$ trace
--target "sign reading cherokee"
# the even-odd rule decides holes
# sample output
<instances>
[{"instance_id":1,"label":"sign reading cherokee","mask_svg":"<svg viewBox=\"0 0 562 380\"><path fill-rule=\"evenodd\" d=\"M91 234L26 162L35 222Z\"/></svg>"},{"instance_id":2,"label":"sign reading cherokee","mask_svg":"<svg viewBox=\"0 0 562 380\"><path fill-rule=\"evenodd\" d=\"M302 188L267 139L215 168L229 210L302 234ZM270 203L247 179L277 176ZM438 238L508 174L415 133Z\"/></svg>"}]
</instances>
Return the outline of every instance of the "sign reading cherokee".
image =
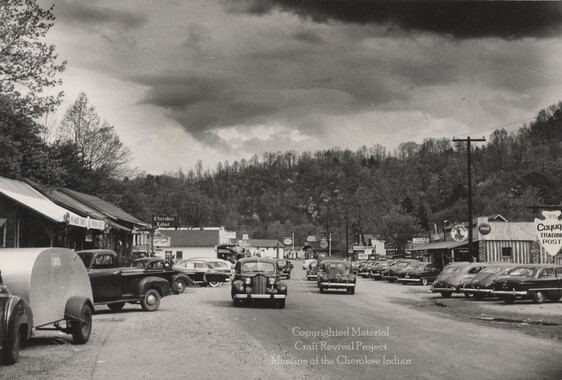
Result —
<instances>
[{"instance_id":1,"label":"sign reading cherokee","mask_svg":"<svg viewBox=\"0 0 562 380\"><path fill-rule=\"evenodd\" d=\"M537 237L541 245L550 256L555 256L560 250L562 246L562 222L559 218L562 211L558 210L554 211L542 211L542 215L544 216L545 220L535 218L535 222Z\"/></svg>"}]
</instances>

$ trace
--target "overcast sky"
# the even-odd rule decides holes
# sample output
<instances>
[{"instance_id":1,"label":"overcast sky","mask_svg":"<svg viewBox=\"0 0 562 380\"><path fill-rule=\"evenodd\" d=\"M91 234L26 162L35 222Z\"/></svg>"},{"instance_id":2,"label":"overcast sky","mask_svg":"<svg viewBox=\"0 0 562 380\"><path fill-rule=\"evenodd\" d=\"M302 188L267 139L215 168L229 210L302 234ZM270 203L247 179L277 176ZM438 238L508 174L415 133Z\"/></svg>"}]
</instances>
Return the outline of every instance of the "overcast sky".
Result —
<instances>
[{"instance_id":1,"label":"overcast sky","mask_svg":"<svg viewBox=\"0 0 562 380\"><path fill-rule=\"evenodd\" d=\"M502 125L511 131L543 109L562 100L562 3L527 2L376 2L364 0L172 0L164 1L135 0L39 1L44 8L54 3L55 25L48 34L48 41L55 44L60 57L69 61L62 76L65 101L59 112L58 119L83 90L101 117L111 124L133 155L133 166L153 174L194 168L197 159L213 171L218 162L248 159L265 151L313 151L335 147L355 149L381 144L391 151L406 140L421 143L424 138L483 137Z\"/></svg>"}]
</instances>

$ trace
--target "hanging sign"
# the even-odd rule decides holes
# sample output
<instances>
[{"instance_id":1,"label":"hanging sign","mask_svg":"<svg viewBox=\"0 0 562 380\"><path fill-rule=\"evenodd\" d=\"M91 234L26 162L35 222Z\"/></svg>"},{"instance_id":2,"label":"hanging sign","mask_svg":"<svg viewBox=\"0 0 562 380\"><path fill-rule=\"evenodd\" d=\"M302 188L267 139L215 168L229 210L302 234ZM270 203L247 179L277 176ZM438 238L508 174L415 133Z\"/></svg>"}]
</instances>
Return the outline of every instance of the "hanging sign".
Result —
<instances>
[{"instance_id":1,"label":"hanging sign","mask_svg":"<svg viewBox=\"0 0 562 380\"><path fill-rule=\"evenodd\" d=\"M455 241L460 242L468 239L468 230L465 226L461 224L456 224L451 230L451 236Z\"/></svg>"},{"instance_id":2,"label":"hanging sign","mask_svg":"<svg viewBox=\"0 0 562 380\"><path fill-rule=\"evenodd\" d=\"M560 209L555 211L542 211L542 215L544 216L545 220L535 218L536 233L540 244L550 256L554 256L559 252L562 247L562 222L559 218L561 213Z\"/></svg>"}]
</instances>

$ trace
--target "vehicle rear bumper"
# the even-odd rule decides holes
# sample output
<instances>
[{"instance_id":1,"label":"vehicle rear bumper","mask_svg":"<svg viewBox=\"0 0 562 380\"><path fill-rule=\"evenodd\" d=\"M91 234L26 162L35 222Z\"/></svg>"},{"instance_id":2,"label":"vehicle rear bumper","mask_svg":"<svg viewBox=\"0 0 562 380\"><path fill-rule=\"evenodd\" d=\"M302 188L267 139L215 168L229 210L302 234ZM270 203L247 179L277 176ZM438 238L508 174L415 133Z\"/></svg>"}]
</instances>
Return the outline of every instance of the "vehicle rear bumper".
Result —
<instances>
[{"instance_id":1,"label":"vehicle rear bumper","mask_svg":"<svg viewBox=\"0 0 562 380\"><path fill-rule=\"evenodd\" d=\"M450 288L433 288L432 287L431 292L458 292L460 291L456 288L452 287Z\"/></svg>"},{"instance_id":2,"label":"vehicle rear bumper","mask_svg":"<svg viewBox=\"0 0 562 380\"><path fill-rule=\"evenodd\" d=\"M288 296L285 294L235 294L233 298L236 299L284 299Z\"/></svg>"},{"instance_id":3,"label":"vehicle rear bumper","mask_svg":"<svg viewBox=\"0 0 562 380\"><path fill-rule=\"evenodd\" d=\"M397 281L406 282L421 282L421 279L417 278L397 278Z\"/></svg>"},{"instance_id":4,"label":"vehicle rear bumper","mask_svg":"<svg viewBox=\"0 0 562 380\"><path fill-rule=\"evenodd\" d=\"M528 291L520 291L510 290L512 291L507 290L505 291L492 291L491 293L494 295L499 296L503 295L520 296L528 296Z\"/></svg>"},{"instance_id":5,"label":"vehicle rear bumper","mask_svg":"<svg viewBox=\"0 0 562 380\"><path fill-rule=\"evenodd\" d=\"M331 288L355 288L356 284L354 283L339 283L325 282L321 282L320 285L320 287Z\"/></svg>"},{"instance_id":6,"label":"vehicle rear bumper","mask_svg":"<svg viewBox=\"0 0 562 380\"><path fill-rule=\"evenodd\" d=\"M317 277L317 275L307 275L307 278L310 279L316 279Z\"/></svg>"},{"instance_id":7,"label":"vehicle rear bumper","mask_svg":"<svg viewBox=\"0 0 562 380\"><path fill-rule=\"evenodd\" d=\"M493 292L493 290L491 289L479 289L467 288L463 288L460 290L464 292L477 293L483 293L488 294Z\"/></svg>"}]
</instances>

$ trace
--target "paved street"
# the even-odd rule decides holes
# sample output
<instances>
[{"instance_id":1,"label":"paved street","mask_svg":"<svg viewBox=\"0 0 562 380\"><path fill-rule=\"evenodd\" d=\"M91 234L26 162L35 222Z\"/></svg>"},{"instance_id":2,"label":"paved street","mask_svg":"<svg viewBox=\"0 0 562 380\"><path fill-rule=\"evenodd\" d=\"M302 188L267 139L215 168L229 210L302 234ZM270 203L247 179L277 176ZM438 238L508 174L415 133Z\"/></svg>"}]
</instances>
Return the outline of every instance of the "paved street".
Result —
<instances>
[{"instance_id":1,"label":"paved street","mask_svg":"<svg viewBox=\"0 0 562 380\"><path fill-rule=\"evenodd\" d=\"M62 378L105 379L123 378L148 379L220 378L283 379L389 378L442 379L562 379L562 344L559 340L538 338L518 332L455 319L447 315L408 306L408 300L423 297L439 297L427 294L428 287L399 285L359 278L355 295L331 293L320 294L315 282L307 281L298 261L292 277L289 281L289 294L285 310L254 306L236 308L232 306L229 284L216 288L188 288L185 293L164 298L158 311L151 313L145 312L137 305L127 305L122 313L112 313L105 307L98 308L90 341L84 347L67 344L68 336L54 332L40 332L21 353L19 361L13 366L0 368L1 378L20 379L58 379Z\"/></svg>"}]
</instances>

